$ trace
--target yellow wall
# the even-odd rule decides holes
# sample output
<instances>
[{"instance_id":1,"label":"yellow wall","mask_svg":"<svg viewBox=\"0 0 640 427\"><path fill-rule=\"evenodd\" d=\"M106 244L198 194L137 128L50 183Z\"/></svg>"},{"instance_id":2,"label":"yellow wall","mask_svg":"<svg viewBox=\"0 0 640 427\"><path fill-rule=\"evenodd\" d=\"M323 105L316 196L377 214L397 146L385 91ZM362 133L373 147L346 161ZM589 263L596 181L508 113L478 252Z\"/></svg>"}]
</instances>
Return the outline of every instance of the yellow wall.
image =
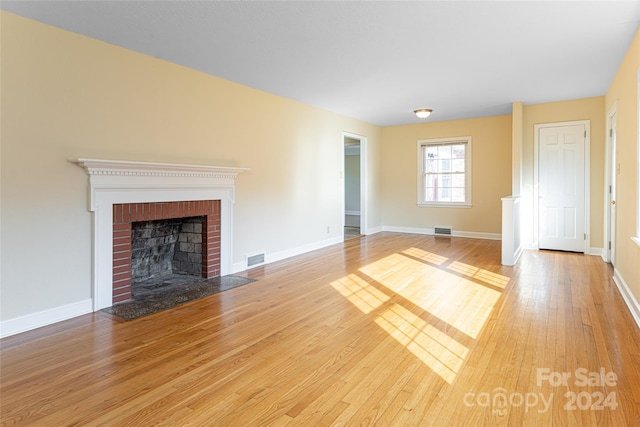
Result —
<instances>
[{"instance_id":1,"label":"yellow wall","mask_svg":"<svg viewBox=\"0 0 640 427\"><path fill-rule=\"evenodd\" d=\"M237 177L233 262L242 262L246 254L262 250L271 255L341 237L343 218L343 131L368 137L369 228L381 226L377 197L380 128L304 104L256 90L154 58L32 21L1 11L1 75L2 97L1 162L2 220L1 320L7 320L91 298L91 214L87 209L88 176L82 169L66 160L78 157L248 167L252 170Z\"/></svg>"},{"instance_id":2,"label":"yellow wall","mask_svg":"<svg viewBox=\"0 0 640 427\"><path fill-rule=\"evenodd\" d=\"M639 234L636 223L638 215L638 128L638 72L640 68L640 30L636 35L606 94L605 101L605 115L615 104L617 121L617 158L619 170L616 180L617 189L616 200L617 211L615 243L616 261L615 266L618 274L625 282L635 297L636 301L640 301L640 249L630 238Z\"/></svg>"},{"instance_id":3,"label":"yellow wall","mask_svg":"<svg viewBox=\"0 0 640 427\"><path fill-rule=\"evenodd\" d=\"M381 198L383 225L408 228L431 229L435 226L452 226L454 231L501 234L501 198L510 195L512 182L511 175L511 115L501 116L382 128L382 169ZM472 136L472 208L438 208L417 206L417 141L421 139L454 137Z\"/></svg>"},{"instance_id":4,"label":"yellow wall","mask_svg":"<svg viewBox=\"0 0 640 427\"><path fill-rule=\"evenodd\" d=\"M590 120L590 207L590 247L602 249L604 245L602 239L603 234L604 172L605 138L605 122L604 97L593 97L583 99L531 105L525 105L523 113L522 184L523 208L523 234L522 238L524 242L533 242L533 205L531 199L533 194L534 178L534 125L539 124L584 120Z\"/></svg>"}]
</instances>

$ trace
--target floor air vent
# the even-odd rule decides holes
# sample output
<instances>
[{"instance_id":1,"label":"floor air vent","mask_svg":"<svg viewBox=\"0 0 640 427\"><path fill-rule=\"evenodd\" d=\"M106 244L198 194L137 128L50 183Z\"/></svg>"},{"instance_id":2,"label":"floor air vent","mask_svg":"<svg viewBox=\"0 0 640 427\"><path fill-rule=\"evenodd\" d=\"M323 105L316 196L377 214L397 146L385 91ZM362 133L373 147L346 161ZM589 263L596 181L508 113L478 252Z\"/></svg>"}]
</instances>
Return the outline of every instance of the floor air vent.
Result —
<instances>
[{"instance_id":1,"label":"floor air vent","mask_svg":"<svg viewBox=\"0 0 640 427\"><path fill-rule=\"evenodd\" d=\"M439 236L451 236L452 234L452 227L441 227L438 226L434 227L434 235Z\"/></svg>"},{"instance_id":2,"label":"floor air vent","mask_svg":"<svg viewBox=\"0 0 640 427\"><path fill-rule=\"evenodd\" d=\"M247 268L248 268L266 263L265 262L265 254L263 253L259 253L249 256L247 256Z\"/></svg>"}]
</instances>

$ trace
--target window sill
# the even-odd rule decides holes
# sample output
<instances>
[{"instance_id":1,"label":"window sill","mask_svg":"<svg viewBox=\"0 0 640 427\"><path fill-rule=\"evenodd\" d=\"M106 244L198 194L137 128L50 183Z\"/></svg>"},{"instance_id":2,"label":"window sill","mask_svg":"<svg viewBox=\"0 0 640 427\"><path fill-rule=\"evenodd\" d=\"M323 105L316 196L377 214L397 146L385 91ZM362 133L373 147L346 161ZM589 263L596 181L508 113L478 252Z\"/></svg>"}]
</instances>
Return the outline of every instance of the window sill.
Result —
<instances>
[{"instance_id":1,"label":"window sill","mask_svg":"<svg viewBox=\"0 0 640 427\"><path fill-rule=\"evenodd\" d=\"M631 237L631 239L636 245L640 247L640 237Z\"/></svg>"},{"instance_id":2,"label":"window sill","mask_svg":"<svg viewBox=\"0 0 640 427\"><path fill-rule=\"evenodd\" d=\"M425 207L446 208L471 208L473 204L467 203L418 203L417 206L420 207Z\"/></svg>"}]
</instances>

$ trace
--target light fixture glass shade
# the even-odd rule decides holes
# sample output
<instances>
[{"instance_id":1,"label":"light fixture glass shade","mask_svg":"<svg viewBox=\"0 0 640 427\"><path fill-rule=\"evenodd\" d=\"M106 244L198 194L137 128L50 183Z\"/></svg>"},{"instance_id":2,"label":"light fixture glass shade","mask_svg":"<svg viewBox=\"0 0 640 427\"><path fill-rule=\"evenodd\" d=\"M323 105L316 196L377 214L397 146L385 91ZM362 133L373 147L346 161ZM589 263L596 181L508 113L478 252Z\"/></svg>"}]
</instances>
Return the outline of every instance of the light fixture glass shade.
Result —
<instances>
[{"instance_id":1,"label":"light fixture glass shade","mask_svg":"<svg viewBox=\"0 0 640 427\"><path fill-rule=\"evenodd\" d=\"M432 110L430 109L416 109L418 110L414 110L414 112L416 115L418 117L423 119L429 117L432 112Z\"/></svg>"}]
</instances>

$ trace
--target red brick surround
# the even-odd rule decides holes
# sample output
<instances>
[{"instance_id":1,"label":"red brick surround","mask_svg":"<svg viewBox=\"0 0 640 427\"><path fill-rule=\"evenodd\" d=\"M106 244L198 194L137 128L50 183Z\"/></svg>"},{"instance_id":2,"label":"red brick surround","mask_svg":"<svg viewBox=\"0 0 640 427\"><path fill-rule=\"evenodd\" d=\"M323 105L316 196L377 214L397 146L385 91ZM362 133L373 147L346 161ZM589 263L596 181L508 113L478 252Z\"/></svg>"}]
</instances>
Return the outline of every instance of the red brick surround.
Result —
<instances>
[{"instance_id":1,"label":"red brick surround","mask_svg":"<svg viewBox=\"0 0 640 427\"><path fill-rule=\"evenodd\" d=\"M119 302L131 299L131 254L131 223L136 222L199 216L206 217L202 229L203 236L202 277L207 278L215 277L220 275L220 200L201 201L113 204L113 303Z\"/></svg>"}]
</instances>

